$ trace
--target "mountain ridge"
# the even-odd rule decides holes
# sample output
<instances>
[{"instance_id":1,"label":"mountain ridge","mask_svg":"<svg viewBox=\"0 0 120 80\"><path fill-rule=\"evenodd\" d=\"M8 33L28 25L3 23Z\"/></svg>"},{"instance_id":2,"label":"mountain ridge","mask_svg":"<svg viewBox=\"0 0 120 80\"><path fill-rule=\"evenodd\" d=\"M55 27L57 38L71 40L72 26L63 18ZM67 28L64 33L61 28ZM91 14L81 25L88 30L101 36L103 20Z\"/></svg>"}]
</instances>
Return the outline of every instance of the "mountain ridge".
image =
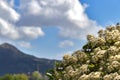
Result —
<instances>
[{"instance_id":1,"label":"mountain ridge","mask_svg":"<svg viewBox=\"0 0 120 80\"><path fill-rule=\"evenodd\" d=\"M53 68L54 64L55 61L57 61L57 60L53 60L44 58L39 58L32 55L26 54L21 51L14 46L8 43L3 43L5 44L1 44L0 47L0 75L3 75L7 73L12 73L10 74L19 73L26 73L36 71L39 67L39 71L43 74L45 74L46 71L52 68Z\"/></svg>"}]
</instances>

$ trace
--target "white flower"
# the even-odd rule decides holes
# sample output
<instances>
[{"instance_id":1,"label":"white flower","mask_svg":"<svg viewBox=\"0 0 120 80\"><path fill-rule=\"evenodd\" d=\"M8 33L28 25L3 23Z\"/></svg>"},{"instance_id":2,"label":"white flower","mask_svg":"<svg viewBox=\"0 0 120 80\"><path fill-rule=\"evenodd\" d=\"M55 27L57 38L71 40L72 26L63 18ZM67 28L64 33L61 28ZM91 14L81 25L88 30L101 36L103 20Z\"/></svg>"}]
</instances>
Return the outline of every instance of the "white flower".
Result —
<instances>
[{"instance_id":1,"label":"white flower","mask_svg":"<svg viewBox=\"0 0 120 80\"><path fill-rule=\"evenodd\" d=\"M103 80L112 80L112 77L109 75L105 75L103 78Z\"/></svg>"},{"instance_id":2,"label":"white flower","mask_svg":"<svg viewBox=\"0 0 120 80\"><path fill-rule=\"evenodd\" d=\"M116 61L120 62L120 55L116 55L114 56L110 56L109 60L110 62L115 61Z\"/></svg>"},{"instance_id":3,"label":"white flower","mask_svg":"<svg viewBox=\"0 0 120 80\"><path fill-rule=\"evenodd\" d=\"M63 57L64 66L65 65L69 63L69 59L72 57L68 54L65 54Z\"/></svg>"},{"instance_id":4,"label":"white flower","mask_svg":"<svg viewBox=\"0 0 120 80\"><path fill-rule=\"evenodd\" d=\"M72 55L69 59L69 62L72 63L77 63L78 59L77 61L77 57L73 56Z\"/></svg>"},{"instance_id":5,"label":"white flower","mask_svg":"<svg viewBox=\"0 0 120 80\"><path fill-rule=\"evenodd\" d=\"M116 60L120 62L120 55L115 55L114 59L115 57L115 61Z\"/></svg>"},{"instance_id":6,"label":"white flower","mask_svg":"<svg viewBox=\"0 0 120 80\"><path fill-rule=\"evenodd\" d=\"M119 49L115 46L110 46L110 48L108 50L109 55L116 55L117 54Z\"/></svg>"},{"instance_id":7,"label":"white flower","mask_svg":"<svg viewBox=\"0 0 120 80\"><path fill-rule=\"evenodd\" d=\"M103 80L115 80L119 80L119 77L118 73L110 73L108 76L108 74L103 77ZM117 79L117 78L118 78L118 79Z\"/></svg>"},{"instance_id":8,"label":"white flower","mask_svg":"<svg viewBox=\"0 0 120 80\"><path fill-rule=\"evenodd\" d=\"M90 80L89 77L89 75L84 74L77 80Z\"/></svg>"},{"instance_id":9,"label":"white flower","mask_svg":"<svg viewBox=\"0 0 120 80\"><path fill-rule=\"evenodd\" d=\"M112 43L110 42L115 42L119 40L120 40L119 36L120 34L120 32L117 30L113 30L111 31L105 30L105 38L107 42Z\"/></svg>"},{"instance_id":10,"label":"white flower","mask_svg":"<svg viewBox=\"0 0 120 80\"><path fill-rule=\"evenodd\" d=\"M112 72L114 69L110 64L107 68L108 72Z\"/></svg>"},{"instance_id":11,"label":"white flower","mask_svg":"<svg viewBox=\"0 0 120 80\"><path fill-rule=\"evenodd\" d=\"M112 62L112 61L116 60L115 57L116 56L110 56L109 61Z\"/></svg>"},{"instance_id":12,"label":"white flower","mask_svg":"<svg viewBox=\"0 0 120 80\"><path fill-rule=\"evenodd\" d=\"M69 60L70 57L72 57L68 54L66 54L63 56L63 60Z\"/></svg>"},{"instance_id":13,"label":"white flower","mask_svg":"<svg viewBox=\"0 0 120 80\"><path fill-rule=\"evenodd\" d=\"M75 75L75 71L71 70L69 72L68 70L68 74L71 78L72 77Z\"/></svg>"},{"instance_id":14,"label":"white flower","mask_svg":"<svg viewBox=\"0 0 120 80\"><path fill-rule=\"evenodd\" d=\"M106 42L104 37L100 37L102 38L98 37L97 40L97 45L104 45Z\"/></svg>"},{"instance_id":15,"label":"white flower","mask_svg":"<svg viewBox=\"0 0 120 80\"><path fill-rule=\"evenodd\" d=\"M97 56L92 56L92 61L95 63L99 60Z\"/></svg>"},{"instance_id":16,"label":"white flower","mask_svg":"<svg viewBox=\"0 0 120 80\"><path fill-rule=\"evenodd\" d=\"M86 73L90 70L88 70L88 65L86 64L82 65L80 68L80 72L82 73Z\"/></svg>"},{"instance_id":17,"label":"white flower","mask_svg":"<svg viewBox=\"0 0 120 80\"><path fill-rule=\"evenodd\" d=\"M117 76L112 80L120 80L120 75L119 75Z\"/></svg>"},{"instance_id":18,"label":"white flower","mask_svg":"<svg viewBox=\"0 0 120 80\"><path fill-rule=\"evenodd\" d=\"M120 47L120 41L117 41L117 43L116 41L114 45L118 47Z\"/></svg>"},{"instance_id":19,"label":"white flower","mask_svg":"<svg viewBox=\"0 0 120 80\"><path fill-rule=\"evenodd\" d=\"M101 77L101 72L91 72L89 75L92 80L99 80Z\"/></svg>"},{"instance_id":20,"label":"white flower","mask_svg":"<svg viewBox=\"0 0 120 80\"><path fill-rule=\"evenodd\" d=\"M94 49L94 53L96 53L102 49L99 47L98 47Z\"/></svg>"},{"instance_id":21,"label":"white flower","mask_svg":"<svg viewBox=\"0 0 120 80\"><path fill-rule=\"evenodd\" d=\"M97 57L101 59L102 58L105 56L106 50L100 50L102 51L98 51L96 55Z\"/></svg>"},{"instance_id":22,"label":"white flower","mask_svg":"<svg viewBox=\"0 0 120 80\"><path fill-rule=\"evenodd\" d=\"M106 30L111 31L115 30L117 29L113 26L110 26L106 28Z\"/></svg>"},{"instance_id":23,"label":"white flower","mask_svg":"<svg viewBox=\"0 0 120 80\"><path fill-rule=\"evenodd\" d=\"M95 42L96 40L96 38L92 35L87 35L87 40L90 42Z\"/></svg>"},{"instance_id":24,"label":"white flower","mask_svg":"<svg viewBox=\"0 0 120 80\"><path fill-rule=\"evenodd\" d=\"M65 80L69 80L70 76L68 74L64 74L64 76Z\"/></svg>"},{"instance_id":25,"label":"white flower","mask_svg":"<svg viewBox=\"0 0 120 80\"><path fill-rule=\"evenodd\" d=\"M87 57L86 53L78 51L76 52L74 52L76 53L72 55L75 56L76 56L78 61L82 62L86 61L88 57Z\"/></svg>"},{"instance_id":26,"label":"white flower","mask_svg":"<svg viewBox=\"0 0 120 80\"><path fill-rule=\"evenodd\" d=\"M72 66L68 66L65 68L66 72L67 72L74 69L73 68Z\"/></svg>"},{"instance_id":27,"label":"white flower","mask_svg":"<svg viewBox=\"0 0 120 80\"><path fill-rule=\"evenodd\" d=\"M119 68L120 67L120 63L117 61L113 61L111 65L111 66L115 68Z\"/></svg>"},{"instance_id":28,"label":"white flower","mask_svg":"<svg viewBox=\"0 0 120 80\"><path fill-rule=\"evenodd\" d=\"M99 30L98 33L99 37L104 37L104 30Z\"/></svg>"}]
</instances>

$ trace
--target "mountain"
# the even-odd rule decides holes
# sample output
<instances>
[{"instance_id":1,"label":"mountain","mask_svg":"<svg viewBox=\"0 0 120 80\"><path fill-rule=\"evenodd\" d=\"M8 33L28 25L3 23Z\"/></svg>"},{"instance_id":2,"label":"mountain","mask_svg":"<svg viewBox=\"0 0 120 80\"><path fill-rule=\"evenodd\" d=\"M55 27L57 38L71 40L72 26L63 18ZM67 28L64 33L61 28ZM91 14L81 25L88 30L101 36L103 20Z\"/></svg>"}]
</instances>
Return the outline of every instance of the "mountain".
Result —
<instances>
[{"instance_id":1,"label":"mountain","mask_svg":"<svg viewBox=\"0 0 120 80\"><path fill-rule=\"evenodd\" d=\"M16 47L10 44L6 43L2 44L0 46L0 75L3 75L7 73L13 73L11 74L18 73L26 73L30 72L28 73L38 70L43 74L45 74L46 71L52 68L53 68L54 62L57 60L53 60L42 58L38 58L34 56L26 54L17 49Z\"/></svg>"}]
</instances>

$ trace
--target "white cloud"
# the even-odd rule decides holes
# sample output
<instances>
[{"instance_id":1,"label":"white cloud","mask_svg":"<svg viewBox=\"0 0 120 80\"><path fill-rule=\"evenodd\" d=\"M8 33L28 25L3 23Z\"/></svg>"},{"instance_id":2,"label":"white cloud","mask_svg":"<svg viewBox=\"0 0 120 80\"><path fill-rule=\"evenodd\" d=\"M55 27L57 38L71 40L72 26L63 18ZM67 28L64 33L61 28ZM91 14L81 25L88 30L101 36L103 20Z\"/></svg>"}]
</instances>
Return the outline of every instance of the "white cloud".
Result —
<instances>
[{"instance_id":1,"label":"white cloud","mask_svg":"<svg viewBox=\"0 0 120 80\"><path fill-rule=\"evenodd\" d=\"M23 41L17 43L20 47L25 48L32 48L32 47L31 43Z\"/></svg>"},{"instance_id":2,"label":"white cloud","mask_svg":"<svg viewBox=\"0 0 120 80\"><path fill-rule=\"evenodd\" d=\"M28 26L30 27L26 26L22 26L24 27L19 27L18 30L20 34L23 39L35 39L39 37L44 35L44 33L40 27L38 27L30 26L32 27Z\"/></svg>"},{"instance_id":3,"label":"white cloud","mask_svg":"<svg viewBox=\"0 0 120 80\"><path fill-rule=\"evenodd\" d=\"M74 46L74 43L72 41L68 40L63 40L65 41L60 42L59 47L63 48L70 47Z\"/></svg>"},{"instance_id":4,"label":"white cloud","mask_svg":"<svg viewBox=\"0 0 120 80\"><path fill-rule=\"evenodd\" d=\"M31 3L28 4L29 8L28 6L28 13L35 15L39 14L41 9L41 7L40 7L38 2L34 0L32 0ZM31 12L31 10L32 10L32 11Z\"/></svg>"},{"instance_id":5,"label":"white cloud","mask_svg":"<svg viewBox=\"0 0 120 80\"><path fill-rule=\"evenodd\" d=\"M101 28L102 28L101 26L97 24L98 23L88 18L87 14L85 12L87 5L82 5L79 0L20 0L20 5L18 9L17 7L17 12L14 8L14 0L0 0L0 38L4 38L12 40L20 40L31 39L35 39L39 37L44 35L44 32L42 31L42 27L47 26L47 27L52 26L53 26L59 29L59 35L66 38L85 39L86 35L92 33L90 34L94 34ZM71 42L71 45L69 43L69 46L75 44ZM66 44L68 45L67 41ZM64 45L65 47L65 44Z\"/></svg>"},{"instance_id":6,"label":"white cloud","mask_svg":"<svg viewBox=\"0 0 120 80\"><path fill-rule=\"evenodd\" d=\"M23 40L26 39L34 39L40 36L43 36L44 34L41 29L40 27L16 27L13 25L0 18L0 36L6 38L14 40L23 39Z\"/></svg>"},{"instance_id":7,"label":"white cloud","mask_svg":"<svg viewBox=\"0 0 120 80\"><path fill-rule=\"evenodd\" d=\"M21 0L21 8L20 6L21 14L22 18L17 22L17 25L24 26L22 25L33 26L54 26L60 29L60 35L66 38L68 38L85 39L86 35L89 34L95 34L98 30L102 28L100 25L99 25L94 21L88 18L87 14L85 13L86 5L82 5L79 1L79 0L47 0Z\"/></svg>"},{"instance_id":8,"label":"white cloud","mask_svg":"<svg viewBox=\"0 0 120 80\"><path fill-rule=\"evenodd\" d=\"M2 0L0 0L0 18L2 18L8 21L10 21L14 22L19 20L20 16L20 14L13 9L6 1Z\"/></svg>"},{"instance_id":9,"label":"white cloud","mask_svg":"<svg viewBox=\"0 0 120 80\"><path fill-rule=\"evenodd\" d=\"M21 16L20 13L16 12L17 11L13 8L14 4L13 6L14 2L14 0L0 0L0 37L3 38L7 38L13 40L18 40L31 39L35 39L39 37L39 36L43 36L44 34L41 28L36 26L37 27L31 26L32 27L24 26L16 26L15 23L19 20Z\"/></svg>"},{"instance_id":10,"label":"white cloud","mask_svg":"<svg viewBox=\"0 0 120 80\"><path fill-rule=\"evenodd\" d=\"M14 40L19 38L19 34L16 29L13 25L0 18L0 36L11 39L15 39Z\"/></svg>"}]
</instances>

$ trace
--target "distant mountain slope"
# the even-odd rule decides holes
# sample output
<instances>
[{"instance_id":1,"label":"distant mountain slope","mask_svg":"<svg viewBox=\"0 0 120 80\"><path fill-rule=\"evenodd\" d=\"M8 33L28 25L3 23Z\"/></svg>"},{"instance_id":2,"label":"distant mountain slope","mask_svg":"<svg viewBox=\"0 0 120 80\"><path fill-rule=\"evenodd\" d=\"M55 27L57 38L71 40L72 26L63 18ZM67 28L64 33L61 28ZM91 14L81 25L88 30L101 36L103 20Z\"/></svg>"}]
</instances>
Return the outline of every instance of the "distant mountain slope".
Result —
<instances>
[{"instance_id":1,"label":"distant mountain slope","mask_svg":"<svg viewBox=\"0 0 120 80\"><path fill-rule=\"evenodd\" d=\"M26 54L22 52L12 45L7 43L3 43L5 44L0 45L0 75L3 75L7 73L25 73L32 72L38 69L39 69L40 72L44 74L46 71L47 70L51 68L53 68L53 63L54 65L55 60L51 60L47 59L39 58Z\"/></svg>"}]
</instances>

